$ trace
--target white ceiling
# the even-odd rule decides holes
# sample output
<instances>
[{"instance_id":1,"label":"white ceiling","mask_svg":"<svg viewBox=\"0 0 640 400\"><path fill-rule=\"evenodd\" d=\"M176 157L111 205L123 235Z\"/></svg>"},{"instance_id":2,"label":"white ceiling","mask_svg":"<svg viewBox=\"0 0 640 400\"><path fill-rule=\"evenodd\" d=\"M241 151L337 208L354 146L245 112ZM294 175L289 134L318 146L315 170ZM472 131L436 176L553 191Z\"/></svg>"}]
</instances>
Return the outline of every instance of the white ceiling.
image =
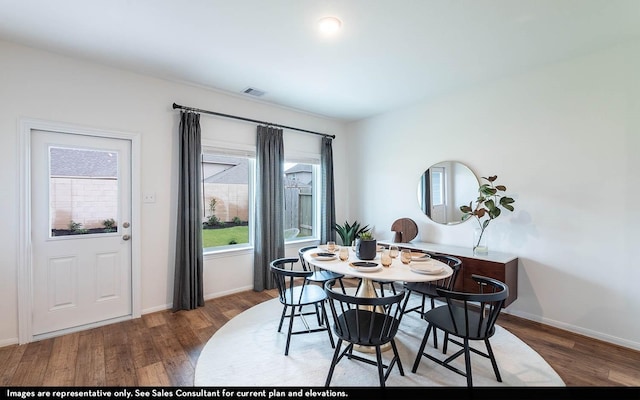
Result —
<instances>
[{"instance_id":1,"label":"white ceiling","mask_svg":"<svg viewBox=\"0 0 640 400\"><path fill-rule=\"evenodd\" d=\"M200 85L238 94L250 86L267 92L260 100L344 120L356 120L401 107L467 86L498 78L541 65L577 56L640 36L640 0L186 0L0 0L0 38L155 76ZM326 15L338 16L343 22L343 28L336 37L324 38L317 33L316 21ZM188 106L207 108L198 103Z\"/></svg>"}]
</instances>

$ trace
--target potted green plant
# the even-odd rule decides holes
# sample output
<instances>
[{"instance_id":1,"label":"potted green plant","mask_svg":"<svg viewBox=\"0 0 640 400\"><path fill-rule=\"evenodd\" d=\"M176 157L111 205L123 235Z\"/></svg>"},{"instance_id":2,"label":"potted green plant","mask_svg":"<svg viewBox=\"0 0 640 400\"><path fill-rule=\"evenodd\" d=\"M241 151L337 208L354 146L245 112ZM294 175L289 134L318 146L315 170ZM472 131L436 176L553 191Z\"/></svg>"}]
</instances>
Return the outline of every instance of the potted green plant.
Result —
<instances>
[{"instance_id":1,"label":"potted green plant","mask_svg":"<svg viewBox=\"0 0 640 400\"><path fill-rule=\"evenodd\" d=\"M501 215L501 208L514 212L513 204L516 200L503 194L506 190L506 186L502 185L496 185L497 175L481 178L489 182L481 184L478 189L479 195L475 202L475 208L472 202L467 205L460 206L460 210L463 214L462 220L464 221L471 217L475 217L479 225L474 234L474 243L473 248L474 254L488 254L488 247L486 243L486 229L491 221L497 218Z\"/></svg>"},{"instance_id":2,"label":"potted green plant","mask_svg":"<svg viewBox=\"0 0 640 400\"><path fill-rule=\"evenodd\" d=\"M377 246L377 242L373 235L370 231L365 231L360 234L356 240L356 257L361 260L373 260L376 256Z\"/></svg>"},{"instance_id":3,"label":"potted green plant","mask_svg":"<svg viewBox=\"0 0 640 400\"><path fill-rule=\"evenodd\" d=\"M349 224L346 220L343 225L335 224L334 229L340 237L342 242L342 245L347 246L351 245L356 238L361 234L365 232L370 231L368 225L362 226L357 220L353 224Z\"/></svg>"}]
</instances>

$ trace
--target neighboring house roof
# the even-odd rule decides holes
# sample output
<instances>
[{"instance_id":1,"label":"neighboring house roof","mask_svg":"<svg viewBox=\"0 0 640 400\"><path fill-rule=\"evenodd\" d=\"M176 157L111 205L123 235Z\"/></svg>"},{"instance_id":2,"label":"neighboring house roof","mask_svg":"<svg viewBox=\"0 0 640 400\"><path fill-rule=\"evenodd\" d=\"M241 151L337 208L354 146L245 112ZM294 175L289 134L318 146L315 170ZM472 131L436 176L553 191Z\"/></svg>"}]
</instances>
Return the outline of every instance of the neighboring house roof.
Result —
<instances>
[{"instance_id":1,"label":"neighboring house roof","mask_svg":"<svg viewBox=\"0 0 640 400\"><path fill-rule=\"evenodd\" d=\"M311 173L312 171L312 166L309 164L296 164L284 172L286 174L302 172L307 172Z\"/></svg>"},{"instance_id":2,"label":"neighboring house roof","mask_svg":"<svg viewBox=\"0 0 640 400\"><path fill-rule=\"evenodd\" d=\"M235 165L225 170L205 178L203 182L207 183L237 184L248 184L248 160L242 160ZM236 158L235 161L240 160Z\"/></svg>"},{"instance_id":3,"label":"neighboring house roof","mask_svg":"<svg viewBox=\"0 0 640 400\"><path fill-rule=\"evenodd\" d=\"M51 147L50 152L50 172L51 176L88 177L117 177L117 153L99 150L75 149Z\"/></svg>"}]
</instances>

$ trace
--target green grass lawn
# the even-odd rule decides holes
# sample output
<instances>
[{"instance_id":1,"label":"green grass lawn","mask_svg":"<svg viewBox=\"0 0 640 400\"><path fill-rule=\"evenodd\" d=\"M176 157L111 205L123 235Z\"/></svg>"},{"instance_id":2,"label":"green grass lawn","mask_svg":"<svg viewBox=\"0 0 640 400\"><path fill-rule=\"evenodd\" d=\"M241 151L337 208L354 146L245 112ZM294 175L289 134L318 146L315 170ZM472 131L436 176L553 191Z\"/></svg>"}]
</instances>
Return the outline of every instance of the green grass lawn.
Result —
<instances>
[{"instance_id":1,"label":"green grass lawn","mask_svg":"<svg viewBox=\"0 0 640 400\"><path fill-rule=\"evenodd\" d=\"M233 241L236 243L248 243L249 239L249 231L248 226L237 226L233 227L220 229L202 229L203 244L203 248L228 245Z\"/></svg>"}]
</instances>

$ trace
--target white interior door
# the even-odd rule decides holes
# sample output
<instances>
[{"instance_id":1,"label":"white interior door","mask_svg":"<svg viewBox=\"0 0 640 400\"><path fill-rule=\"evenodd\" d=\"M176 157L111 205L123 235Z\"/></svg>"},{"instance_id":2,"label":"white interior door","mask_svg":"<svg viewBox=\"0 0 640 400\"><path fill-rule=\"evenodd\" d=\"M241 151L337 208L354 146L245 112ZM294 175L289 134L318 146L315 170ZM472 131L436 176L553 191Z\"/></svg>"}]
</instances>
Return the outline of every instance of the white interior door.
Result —
<instances>
[{"instance_id":1,"label":"white interior door","mask_svg":"<svg viewBox=\"0 0 640 400\"><path fill-rule=\"evenodd\" d=\"M51 336L71 330L80 329L84 326L132 315L131 195L131 140L34 130L31 134L31 231L33 272L32 277L32 332L34 337L41 335Z\"/></svg>"}]
</instances>

